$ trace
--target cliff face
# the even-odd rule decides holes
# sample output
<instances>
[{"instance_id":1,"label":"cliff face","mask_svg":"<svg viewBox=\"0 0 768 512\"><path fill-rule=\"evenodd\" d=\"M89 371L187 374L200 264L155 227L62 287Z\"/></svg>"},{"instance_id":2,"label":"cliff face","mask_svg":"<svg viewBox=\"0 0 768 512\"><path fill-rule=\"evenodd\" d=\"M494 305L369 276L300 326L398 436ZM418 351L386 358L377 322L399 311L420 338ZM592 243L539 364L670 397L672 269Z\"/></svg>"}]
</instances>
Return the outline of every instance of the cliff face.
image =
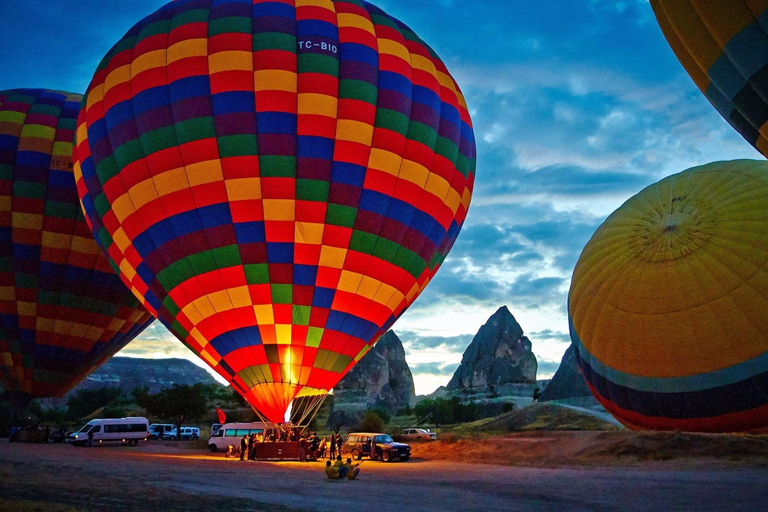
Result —
<instances>
[{"instance_id":1,"label":"cliff face","mask_svg":"<svg viewBox=\"0 0 768 512\"><path fill-rule=\"evenodd\" d=\"M591 397L592 394L587 386L585 381L579 370L573 347L571 344L564 354L560 366L551 380L539 397L539 401L561 400L563 399L581 397Z\"/></svg>"},{"instance_id":2,"label":"cliff face","mask_svg":"<svg viewBox=\"0 0 768 512\"><path fill-rule=\"evenodd\" d=\"M415 390L411 371L405 359L405 352L401 341L393 331L388 331L334 388L334 409L357 410L361 411L372 408L381 408L393 414L402 407L409 406L415 398Z\"/></svg>"},{"instance_id":3,"label":"cliff face","mask_svg":"<svg viewBox=\"0 0 768 512\"><path fill-rule=\"evenodd\" d=\"M536 383L537 362L529 339L523 335L523 330L508 309L504 305L481 327L464 353L461 363L446 387L447 392L465 391L494 393L509 385L516 384L532 384Z\"/></svg>"}]
</instances>

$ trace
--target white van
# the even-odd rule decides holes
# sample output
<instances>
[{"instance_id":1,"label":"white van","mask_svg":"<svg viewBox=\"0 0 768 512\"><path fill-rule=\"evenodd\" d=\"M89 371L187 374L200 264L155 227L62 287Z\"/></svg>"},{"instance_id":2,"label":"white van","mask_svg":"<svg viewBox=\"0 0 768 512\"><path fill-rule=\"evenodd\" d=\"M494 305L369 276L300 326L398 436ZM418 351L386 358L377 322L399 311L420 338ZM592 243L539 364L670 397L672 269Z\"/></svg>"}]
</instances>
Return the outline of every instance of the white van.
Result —
<instances>
[{"instance_id":1,"label":"white van","mask_svg":"<svg viewBox=\"0 0 768 512\"><path fill-rule=\"evenodd\" d=\"M170 432L174 430L176 427L172 424L159 424L155 423L149 425L149 439L156 440L160 438L168 438Z\"/></svg>"},{"instance_id":2,"label":"white van","mask_svg":"<svg viewBox=\"0 0 768 512\"><path fill-rule=\"evenodd\" d=\"M169 432L165 433L165 439L174 440L178 439L185 440L196 440L200 438L200 429L197 427L181 427L181 436L177 435L177 429L174 429Z\"/></svg>"},{"instance_id":3,"label":"white van","mask_svg":"<svg viewBox=\"0 0 768 512\"><path fill-rule=\"evenodd\" d=\"M239 446L240 440L244 435L259 434L264 434L268 427L264 422L252 422L250 423L227 423L223 424L216 434L211 436L207 442L212 453L221 450L227 451L228 445Z\"/></svg>"},{"instance_id":4,"label":"white van","mask_svg":"<svg viewBox=\"0 0 768 512\"><path fill-rule=\"evenodd\" d=\"M116 419L96 419L89 422L78 431L69 434L66 441L75 445L85 446L99 445L107 443L114 443L127 444L131 446L137 445L141 440L146 441L148 436L148 419L141 417L129 417Z\"/></svg>"}]
</instances>

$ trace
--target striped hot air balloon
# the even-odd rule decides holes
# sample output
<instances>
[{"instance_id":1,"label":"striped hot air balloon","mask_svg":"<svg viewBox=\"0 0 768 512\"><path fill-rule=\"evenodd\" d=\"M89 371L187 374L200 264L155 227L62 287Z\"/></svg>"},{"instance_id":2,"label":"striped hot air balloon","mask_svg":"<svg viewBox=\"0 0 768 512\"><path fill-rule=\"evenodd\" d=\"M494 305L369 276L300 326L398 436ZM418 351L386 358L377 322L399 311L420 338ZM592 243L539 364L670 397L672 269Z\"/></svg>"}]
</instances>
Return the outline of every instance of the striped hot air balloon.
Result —
<instances>
[{"instance_id":1,"label":"striped hot air balloon","mask_svg":"<svg viewBox=\"0 0 768 512\"><path fill-rule=\"evenodd\" d=\"M118 278L94 240L81 210L73 174L72 147L81 95L38 89L0 90L0 381L21 413L30 399L37 397L59 397L134 338L153 319Z\"/></svg>"},{"instance_id":2,"label":"striped hot air balloon","mask_svg":"<svg viewBox=\"0 0 768 512\"><path fill-rule=\"evenodd\" d=\"M673 175L643 190L611 214L586 245L575 268L569 298L571 336L582 373L595 396L620 421L631 428L715 432L763 430L768 426L768 214L768 161L743 161L713 163Z\"/></svg>"},{"instance_id":3,"label":"striped hot air balloon","mask_svg":"<svg viewBox=\"0 0 768 512\"><path fill-rule=\"evenodd\" d=\"M768 4L761 0L651 0L651 4L661 29L674 52L697 86L722 116L753 146L764 155L768 156L768 51Z\"/></svg>"},{"instance_id":4,"label":"striped hot air balloon","mask_svg":"<svg viewBox=\"0 0 768 512\"><path fill-rule=\"evenodd\" d=\"M75 167L80 195L95 236L137 298L182 341L224 377L263 415L277 423L294 397L326 393L361 358L429 283L456 239L470 203L475 167L474 137L464 97L438 56L405 25L369 3L356 0L181 0L167 4L135 25L104 58L88 89L78 124Z\"/></svg>"}]
</instances>

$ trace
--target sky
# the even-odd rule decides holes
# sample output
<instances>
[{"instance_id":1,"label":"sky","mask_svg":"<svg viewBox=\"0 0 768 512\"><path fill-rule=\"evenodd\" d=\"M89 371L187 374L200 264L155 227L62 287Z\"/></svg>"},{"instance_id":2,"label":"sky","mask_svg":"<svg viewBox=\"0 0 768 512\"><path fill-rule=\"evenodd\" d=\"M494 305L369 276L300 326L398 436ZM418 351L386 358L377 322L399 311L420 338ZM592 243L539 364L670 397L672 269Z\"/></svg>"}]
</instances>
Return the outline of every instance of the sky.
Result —
<instances>
[{"instance_id":1,"label":"sky","mask_svg":"<svg viewBox=\"0 0 768 512\"><path fill-rule=\"evenodd\" d=\"M662 178L694 166L720 160L763 158L715 112L687 75L664 40L646 0L477 0L377 0L376 4L408 25L439 54L464 92L474 124L478 155L475 191L467 220L456 244L433 281L393 328L404 344L418 394L425 394L448 382L475 333L498 308L506 304L530 339L539 363L539 379L553 375L569 342L566 304L571 275L582 248L605 218L631 196ZM0 88L35 87L84 92L101 57L133 24L165 3L157 0L38 0L5 0L0 25ZM123 350L120 355L147 357L184 357L205 366L157 322Z\"/></svg>"}]
</instances>

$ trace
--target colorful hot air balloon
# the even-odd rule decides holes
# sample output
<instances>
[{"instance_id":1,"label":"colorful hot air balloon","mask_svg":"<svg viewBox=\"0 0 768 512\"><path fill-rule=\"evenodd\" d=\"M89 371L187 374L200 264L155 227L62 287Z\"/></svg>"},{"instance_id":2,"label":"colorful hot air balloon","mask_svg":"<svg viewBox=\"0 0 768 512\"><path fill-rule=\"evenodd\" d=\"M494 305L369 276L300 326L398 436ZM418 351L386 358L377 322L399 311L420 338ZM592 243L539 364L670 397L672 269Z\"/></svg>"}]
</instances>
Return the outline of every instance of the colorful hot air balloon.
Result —
<instances>
[{"instance_id":1,"label":"colorful hot air balloon","mask_svg":"<svg viewBox=\"0 0 768 512\"><path fill-rule=\"evenodd\" d=\"M278 423L294 397L325 393L360 359L428 284L456 239L470 203L475 164L474 138L464 98L439 57L406 26L369 3L355 0L182 0L170 3L135 25L102 61L87 92L77 131L76 172L80 196L95 236L137 298L181 340L221 374L264 416Z\"/></svg>"},{"instance_id":2,"label":"colorful hot air balloon","mask_svg":"<svg viewBox=\"0 0 768 512\"><path fill-rule=\"evenodd\" d=\"M759 430L768 427L768 214L768 161L716 162L676 174L644 189L609 216L585 247L575 269L569 297L571 335L583 375L596 397L619 421L632 428L716 432Z\"/></svg>"},{"instance_id":3,"label":"colorful hot air balloon","mask_svg":"<svg viewBox=\"0 0 768 512\"><path fill-rule=\"evenodd\" d=\"M768 5L763 1L741 0L651 0L651 4L661 29L674 52L697 86L723 117L753 146L764 155L768 156L768 72Z\"/></svg>"},{"instance_id":4,"label":"colorful hot air balloon","mask_svg":"<svg viewBox=\"0 0 768 512\"><path fill-rule=\"evenodd\" d=\"M21 413L31 398L61 396L103 362L124 346L153 319L119 279L94 240L81 210L73 174L72 147L81 95L38 89L0 90L0 381Z\"/></svg>"}]
</instances>

